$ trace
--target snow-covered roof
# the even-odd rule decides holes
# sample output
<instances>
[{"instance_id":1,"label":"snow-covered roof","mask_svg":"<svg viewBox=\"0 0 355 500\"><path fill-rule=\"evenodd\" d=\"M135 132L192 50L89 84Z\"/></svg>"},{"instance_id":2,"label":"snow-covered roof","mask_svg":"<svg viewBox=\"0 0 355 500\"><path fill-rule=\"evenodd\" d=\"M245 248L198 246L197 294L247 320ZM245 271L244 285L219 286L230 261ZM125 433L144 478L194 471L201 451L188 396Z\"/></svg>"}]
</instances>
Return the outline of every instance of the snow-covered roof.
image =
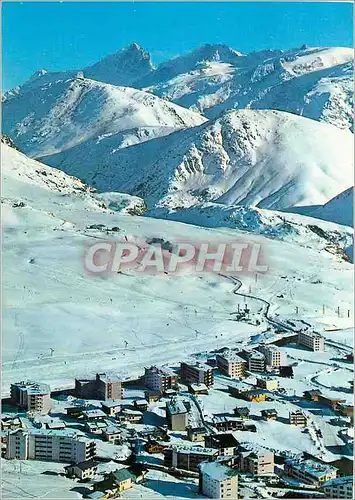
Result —
<instances>
[{"instance_id":1,"label":"snow-covered roof","mask_svg":"<svg viewBox=\"0 0 355 500\"><path fill-rule=\"evenodd\" d=\"M238 351L228 350L221 353L216 356L223 358L228 361L232 362L245 363L245 359L241 358Z\"/></svg>"},{"instance_id":2,"label":"snow-covered roof","mask_svg":"<svg viewBox=\"0 0 355 500\"><path fill-rule=\"evenodd\" d=\"M172 415L187 413L187 409L183 401L179 399L175 399L171 401L166 404L168 412Z\"/></svg>"},{"instance_id":3,"label":"snow-covered roof","mask_svg":"<svg viewBox=\"0 0 355 500\"><path fill-rule=\"evenodd\" d=\"M82 413L88 418L106 418L107 415L101 410L99 409L94 409L90 410L87 410Z\"/></svg>"},{"instance_id":4,"label":"snow-covered roof","mask_svg":"<svg viewBox=\"0 0 355 500\"><path fill-rule=\"evenodd\" d=\"M321 477L327 474L338 471L338 469L328 464L318 462L312 459L306 460L287 460L286 463L292 466L293 469L304 472L315 477Z\"/></svg>"},{"instance_id":5,"label":"snow-covered roof","mask_svg":"<svg viewBox=\"0 0 355 500\"><path fill-rule=\"evenodd\" d=\"M217 462L210 462L206 463L202 463L200 466L200 470L203 475L206 475L212 479L221 481L226 480L238 475L236 471Z\"/></svg>"},{"instance_id":6,"label":"snow-covered roof","mask_svg":"<svg viewBox=\"0 0 355 500\"><path fill-rule=\"evenodd\" d=\"M330 480L323 483L323 487L334 486L340 485L353 484L354 480L354 477L352 476L343 476L345 477L341 477Z\"/></svg>"},{"instance_id":7,"label":"snow-covered roof","mask_svg":"<svg viewBox=\"0 0 355 500\"><path fill-rule=\"evenodd\" d=\"M117 407L122 405L122 401L120 400L116 400L114 401L106 401L101 403L102 407L109 408Z\"/></svg>"},{"instance_id":8,"label":"snow-covered roof","mask_svg":"<svg viewBox=\"0 0 355 500\"><path fill-rule=\"evenodd\" d=\"M19 390L23 391L27 391L28 394L35 395L39 395L50 394L50 386L47 384L29 381L22 381L14 384L12 385L16 386Z\"/></svg>"},{"instance_id":9,"label":"snow-covered roof","mask_svg":"<svg viewBox=\"0 0 355 500\"><path fill-rule=\"evenodd\" d=\"M218 452L218 450L216 449L200 447L192 447L181 445L174 445L169 448L169 449L186 454L197 454L215 456Z\"/></svg>"}]
</instances>

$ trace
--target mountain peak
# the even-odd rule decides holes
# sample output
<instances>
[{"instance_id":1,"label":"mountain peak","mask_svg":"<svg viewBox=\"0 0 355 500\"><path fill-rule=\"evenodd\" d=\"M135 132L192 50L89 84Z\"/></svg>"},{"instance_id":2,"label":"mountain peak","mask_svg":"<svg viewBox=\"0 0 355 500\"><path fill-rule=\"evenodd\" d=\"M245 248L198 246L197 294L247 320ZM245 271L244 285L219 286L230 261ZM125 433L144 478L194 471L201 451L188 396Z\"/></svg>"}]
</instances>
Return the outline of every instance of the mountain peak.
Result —
<instances>
[{"instance_id":1,"label":"mountain peak","mask_svg":"<svg viewBox=\"0 0 355 500\"><path fill-rule=\"evenodd\" d=\"M143 77L153 70L153 65L151 59L150 54L134 41L133 43L111 55L107 56L95 64L84 69L84 73L86 77L106 83L122 86L132 86L135 81Z\"/></svg>"}]
</instances>

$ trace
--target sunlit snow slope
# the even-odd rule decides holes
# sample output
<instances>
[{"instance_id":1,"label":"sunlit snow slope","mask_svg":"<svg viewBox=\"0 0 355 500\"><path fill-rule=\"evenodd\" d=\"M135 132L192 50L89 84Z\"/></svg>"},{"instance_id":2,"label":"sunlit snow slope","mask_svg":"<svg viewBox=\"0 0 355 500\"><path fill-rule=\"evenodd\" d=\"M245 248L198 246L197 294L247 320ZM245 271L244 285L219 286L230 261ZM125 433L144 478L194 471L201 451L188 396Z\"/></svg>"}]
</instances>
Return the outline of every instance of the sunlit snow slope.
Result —
<instances>
[{"instance_id":1,"label":"sunlit snow slope","mask_svg":"<svg viewBox=\"0 0 355 500\"><path fill-rule=\"evenodd\" d=\"M115 144L115 148L144 141L153 137L166 135L176 130L201 124L206 120L199 114L142 91L127 87L118 87L88 79L75 77L45 84L33 90L20 91L19 94L5 101L3 116L3 131L12 138L21 150L33 157L43 156L56 153L85 142L90 139L97 143L109 136L119 134Z\"/></svg>"},{"instance_id":2,"label":"sunlit snow slope","mask_svg":"<svg viewBox=\"0 0 355 500\"><path fill-rule=\"evenodd\" d=\"M98 147L91 143L46 158L46 162L80 178L102 190L117 190L143 197L150 207L157 205L173 208L185 208L204 201L216 201L226 204L241 204L276 209L284 209L291 206L323 204L351 184L353 175L353 133L333 126L288 113L268 110L239 110L225 113L218 118L200 126L110 153L114 147L115 139L110 137Z\"/></svg>"}]
</instances>

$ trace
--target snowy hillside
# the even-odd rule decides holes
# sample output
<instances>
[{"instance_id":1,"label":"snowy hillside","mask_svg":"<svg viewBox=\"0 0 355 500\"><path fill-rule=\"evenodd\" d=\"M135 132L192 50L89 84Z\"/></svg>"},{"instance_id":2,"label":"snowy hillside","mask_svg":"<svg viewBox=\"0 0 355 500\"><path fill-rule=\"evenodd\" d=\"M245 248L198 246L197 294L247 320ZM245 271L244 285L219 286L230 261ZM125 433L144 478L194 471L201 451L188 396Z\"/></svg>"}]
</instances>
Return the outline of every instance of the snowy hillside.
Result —
<instances>
[{"instance_id":1,"label":"snowy hillside","mask_svg":"<svg viewBox=\"0 0 355 500\"><path fill-rule=\"evenodd\" d=\"M125 145L139 142L154 137L168 134L172 131L201 124L206 120L199 114L142 91L127 87L117 87L92 80L75 77L45 84L33 90L21 91L15 96L5 101L3 109L3 129L23 151L33 157L37 157L55 153L83 143L91 138L98 142L104 138L113 134L121 133Z\"/></svg>"},{"instance_id":2,"label":"snowy hillside","mask_svg":"<svg viewBox=\"0 0 355 500\"><path fill-rule=\"evenodd\" d=\"M346 259L346 252L353 242L353 229L342 227L334 223L321 221L311 217L295 214L251 207L232 205L226 205L208 202L182 210L171 211L164 209L158 209L151 212L150 216L186 223L209 228L234 228L249 234L263 235L269 238L292 242L307 247L312 244L331 253L337 253Z\"/></svg>"},{"instance_id":3,"label":"snowy hillside","mask_svg":"<svg viewBox=\"0 0 355 500\"><path fill-rule=\"evenodd\" d=\"M261 109L276 109L294 113L336 125L340 128L352 128L353 122L352 114L353 92L353 64L354 54L352 49L340 47L334 48L307 48L256 52L243 55L226 46L212 45L203 47L189 54L162 64L141 81L136 84L158 95L173 101L183 106L198 110L210 118L216 117L221 110L246 108Z\"/></svg>"},{"instance_id":4,"label":"snowy hillside","mask_svg":"<svg viewBox=\"0 0 355 500\"><path fill-rule=\"evenodd\" d=\"M95 193L83 192L79 181L47 168L4 145L2 149L4 173L2 215L4 242L4 268L3 285L6 297L3 319L3 381L5 393L13 380L29 378L51 383L51 390L71 384L74 377L92 375L97 370L114 370L123 376L139 374L147 363L175 362L188 358L192 353L258 339L267 326L262 312L265 306L261 299L270 301L270 315L277 315L278 319L289 318L296 305L304 321L318 321L321 304L328 312L322 319L324 325L352 325L352 318L346 318L346 310L351 308L352 266L340 256L324 251L316 239L310 248L302 247L290 238L287 242L263 237L256 239L267 248L269 272L255 281L253 276L242 277L242 293L253 292L247 301L254 317L260 319L260 325L239 322L237 326L230 313L236 310L237 303L245 304L245 298L232 293L235 287L229 280L216 274L153 277L134 271L109 277L94 278L86 274L83 264L83 255L87 245L100 239L114 239L129 235L145 238L158 237L170 240L185 238L204 241L221 241L243 237L244 232L237 229L208 229L174 222L127 215L105 208L95 202ZM342 317L335 311L334 300L335 290ZM51 176L59 180L46 184ZM112 200L112 194L104 196Z\"/></svg>"},{"instance_id":5,"label":"snowy hillside","mask_svg":"<svg viewBox=\"0 0 355 500\"><path fill-rule=\"evenodd\" d=\"M151 208L156 205L174 208L187 207L206 201L216 201L226 204L242 204L282 210L290 206L323 204L351 184L353 173L353 135L348 131L343 131L333 126L282 112L241 110L228 112L216 119L194 128L178 132L164 138L155 139L139 145L114 151L115 138L109 138L100 148L91 143L91 156L88 149L79 146L63 153L46 158L46 162L82 179L101 190L120 191L143 197Z\"/></svg>"},{"instance_id":6,"label":"snowy hillside","mask_svg":"<svg viewBox=\"0 0 355 500\"><path fill-rule=\"evenodd\" d=\"M353 186L333 198L323 206L316 209L311 212L312 217L315 217L321 219L326 220L353 227L353 205L354 191Z\"/></svg>"},{"instance_id":7,"label":"snowy hillside","mask_svg":"<svg viewBox=\"0 0 355 500\"><path fill-rule=\"evenodd\" d=\"M38 198L38 206L45 199L51 199L53 193L60 194L61 203L67 203L68 195L76 194L76 198L86 210L96 210L100 212L116 212L141 215L145 212L145 204L142 199L125 194L116 193L96 193L94 189L86 185L82 181L59 170L43 164L30 158L8 145L7 138L2 138L1 147L2 178L4 187L2 199L4 203L3 208L3 222L6 224L8 214L13 221L12 213L14 208L25 208L29 202L33 206L28 210L37 209L37 204L33 202Z\"/></svg>"}]
</instances>

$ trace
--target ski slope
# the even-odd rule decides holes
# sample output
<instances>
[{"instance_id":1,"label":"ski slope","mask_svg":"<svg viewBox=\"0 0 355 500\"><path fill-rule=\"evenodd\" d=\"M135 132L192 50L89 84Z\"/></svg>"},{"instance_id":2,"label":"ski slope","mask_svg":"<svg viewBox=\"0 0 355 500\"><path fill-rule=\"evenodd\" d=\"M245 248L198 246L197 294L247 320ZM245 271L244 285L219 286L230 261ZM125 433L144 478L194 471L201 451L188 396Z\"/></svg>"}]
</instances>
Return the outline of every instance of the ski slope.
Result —
<instances>
[{"instance_id":1,"label":"ski slope","mask_svg":"<svg viewBox=\"0 0 355 500\"><path fill-rule=\"evenodd\" d=\"M128 235L163 238L170 241L183 238L222 241L243 237L244 233L237 229L209 229L168 221L132 216L98 204L95 196L78 181L53 170L47 171L47 177L40 173L43 165L2 144L3 182L2 220L4 239L3 387L6 395L10 383L19 379L38 379L49 383L53 389L72 385L74 377L91 375L97 370L113 370L125 377L140 374L145 364L176 362L188 357L193 353L249 341L251 337L262 339L268 325L263 316L264 307L258 297L271 302L270 314L288 318L293 317L296 305L303 320L318 321L323 303L328 310L324 325L350 326L353 318L347 318L346 311L351 308L353 277L352 266L340 256L331 254L315 243L311 248L302 247L295 242L254 236L266 247L270 271L256 281L251 277L242 277L241 293L254 296L249 298L232 293L234 286L229 280L218 275L148 276L133 270L125 274L96 278L87 275L82 264L86 246L97 239L115 239ZM247 301L254 319L260 319L260 325L234 322L230 313L236 311L238 302L242 308ZM51 183L46 183L50 171L61 180L60 190ZM342 313L334 310L334 295Z\"/></svg>"}]
</instances>

